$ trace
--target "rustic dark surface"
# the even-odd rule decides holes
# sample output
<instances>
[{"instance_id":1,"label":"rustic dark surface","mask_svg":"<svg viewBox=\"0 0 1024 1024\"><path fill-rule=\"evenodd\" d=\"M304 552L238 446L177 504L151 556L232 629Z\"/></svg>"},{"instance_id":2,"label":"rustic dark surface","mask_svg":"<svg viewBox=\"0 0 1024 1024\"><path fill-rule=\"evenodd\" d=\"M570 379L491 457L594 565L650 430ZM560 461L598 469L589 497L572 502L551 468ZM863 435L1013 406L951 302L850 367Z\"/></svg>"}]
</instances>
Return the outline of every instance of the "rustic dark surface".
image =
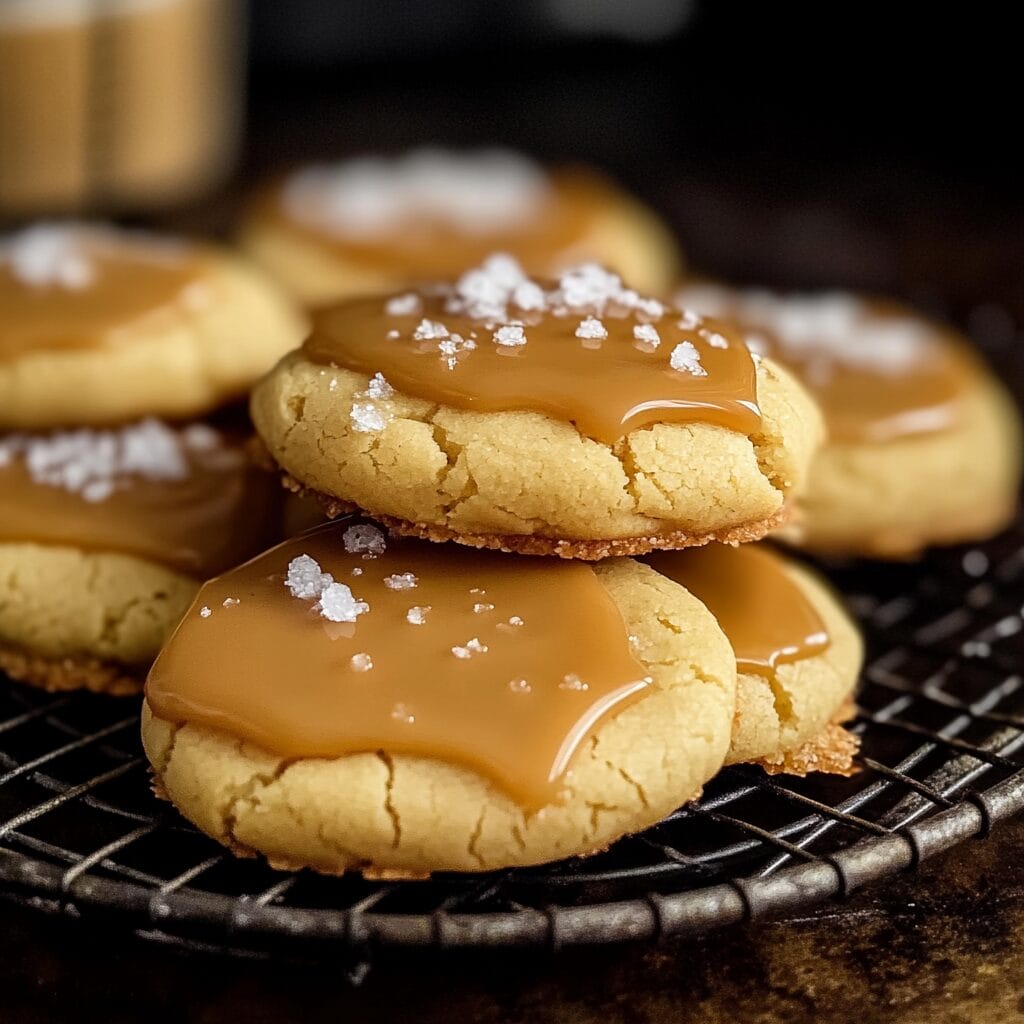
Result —
<instances>
[{"instance_id":1,"label":"rustic dark surface","mask_svg":"<svg viewBox=\"0 0 1024 1024\"><path fill-rule=\"evenodd\" d=\"M680 1021L791 1024L872 1024L897 1020L905 1024L1011 1024L1024 1019L1024 863L1018 852L1024 837L1024 821L1007 823L988 840L971 842L929 863L921 870L799 918L725 930L696 941L668 941L659 946L572 950L558 955L409 956L378 959L356 986L339 962L314 965L225 960L153 946L6 906L0 912L0 1019L5 1024L51 1024L59 1022L234 1024L326 1024L330 1022L480 1022L484 1024L667 1024Z\"/></svg>"}]
</instances>

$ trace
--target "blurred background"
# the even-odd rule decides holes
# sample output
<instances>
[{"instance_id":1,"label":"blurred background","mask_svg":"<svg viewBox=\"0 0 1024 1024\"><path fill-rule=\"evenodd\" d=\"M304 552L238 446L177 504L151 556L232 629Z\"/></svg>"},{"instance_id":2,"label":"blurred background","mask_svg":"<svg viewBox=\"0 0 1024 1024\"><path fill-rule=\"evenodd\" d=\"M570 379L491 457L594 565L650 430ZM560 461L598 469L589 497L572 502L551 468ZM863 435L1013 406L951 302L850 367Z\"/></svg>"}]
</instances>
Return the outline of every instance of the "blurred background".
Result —
<instances>
[{"instance_id":1,"label":"blurred background","mask_svg":"<svg viewBox=\"0 0 1024 1024\"><path fill-rule=\"evenodd\" d=\"M1024 320L1024 206L1018 150L1020 89L1009 21L981 5L761 4L724 0L519 0L499 4L459 0L412 3L387 0L64 0L0 0L0 210L5 221L90 206L185 229L224 233L247 186L301 160L397 150L425 142L457 145L506 144L553 161L584 160L604 167L657 208L680 235L694 267L741 280L796 286L848 285L901 294L931 309L1011 324ZM80 160L62 198L47 187ZM130 16L150 30L110 27ZM95 27L77 36L68 27L76 18ZM125 93L139 94L137 109L123 109ZM69 122L73 138L61 147L58 135Z\"/></svg>"}]
</instances>

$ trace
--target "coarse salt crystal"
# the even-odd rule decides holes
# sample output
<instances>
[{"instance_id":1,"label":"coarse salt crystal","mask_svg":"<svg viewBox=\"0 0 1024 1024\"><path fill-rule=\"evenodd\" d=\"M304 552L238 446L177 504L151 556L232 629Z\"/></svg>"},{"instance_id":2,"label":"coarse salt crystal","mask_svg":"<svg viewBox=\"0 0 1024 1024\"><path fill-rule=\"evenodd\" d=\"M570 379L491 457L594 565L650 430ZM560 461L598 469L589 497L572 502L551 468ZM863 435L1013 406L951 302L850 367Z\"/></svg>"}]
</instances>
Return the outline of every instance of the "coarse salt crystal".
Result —
<instances>
[{"instance_id":1,"label":"coarse salt crystal","mask_svg":"<svg viewBox=\"0 0 1024 1024\"><path fill-rule=\"evenodd\" d=\"M634 338L652 350L656 348L660 344L661 338L656 328L650 324L642 324L634 326L633 331Z\"/></svg>"},{"instance_id":2,"label":"coarse salt crystal","mask_svg":"<svg viewBox=\"0 0 1024 1024\"><path fill-rule=\"evenodd\" d=\"M478 602L473 604L473 612L477 614L482 614L494 610L495 605L485 602Z\"/></svg>"},{"instance_id":3,"label":"coarse salt crystal","mask_svg":"<svg viewBox=\"0 0 1024 1024\"><path fill-rule=\"evenodd\" d=\"M409 706L402 703L397 703L393 708L391 712L391 717L395 720L407 724L413 724L415 721L415 715Z\"/></svg>"},{"instance_id":4,"label":"coarse salt crystal","mask_svg":"<svg viewBox=\"0 0 1024 1024\"><path fill-rule=\"evenodd\" d=\"M603 323L599 320L593 317L588 317L580 322L575 332L576 336L582 339L607 339L608 333Z\"/></svg>"},{"instance_id":5,"label":"coarse salt crystal","mask_svg":"<svg viewBox=\"0 0 1024 1024\"><path fill-rule=\"evenodd\" d=\"M351 409L350 417L353 430L362 433L380 432L386 427L387 421L385 417L372 403L362 402L354 402Z\"/></svg>"},{"instance_id":6,"label":"coarse salt crystal","mask_svg":"<svg viewBox=\"0 0 1024 1024\"><path fill-rule=\"evenodd\" d=\"M519 678L520 679L514 679L509 682L509 687L512 692L525 694L531 692L532 688L527 680Z\"/></svg>"},{"instance_id":7,"label":"coarse salt crystal","mask_svg":"<svg viewBox=\"0 0 1024 1024\"><path fill-rule=\"evenodd\" d=\"M232 597L226 597L222 603L225 608L236 606L240 604L240 599Z\"/></svg>"},{"instance_id":8,"label":"coarse salt crystal","mask_svg":"<svg viewBox=\"0 0 1024 1024\"><path fill-rule=\"evenodd\" d=\"M474 655L487 653L489 649L487 645L481 642L478 638L474 637L467 641L464 646L460 646L456 645L451 648L453 654L459 659L464 660L471 658Z\"/></svg>"},{"instance_id":9,"label":"coarse salt crystal","mask_svg":"<svg viewBox=\"0 0 1024 1024\"><path fill-rule=\"evenodd\" d=\"M702 335L711 347L721 349L727 349L729 346L729 342L721 333L713 331L701 331Z\"/></svg>"},{"instance_id":10,"label":"coarse salt crystal","mask_svg":"<svg viewBox=\"0 0 1024 1024\"><path fill-rule=\"evenodd\" d=\"M419 341L426 340L435 340L449 337L449 331L442 323L423 318L412 334L414 339Z\"/></svg>"},{"instance_id":11,"label":"coarse salt crystal","mask_svg":"<svg viewBox=\"0 0 1024 1024\"><path fill-rule=\"evenodd\" d=\"M386 547L385 536L381 530L369 524L359 524L347 528L344 532L342 538L344 548L347 553L379 555L384 552Z\"/></svg>"},{"instance_id":12,"label":"coarse salt crystal","mask_svg":"<svg viewBox=\"0 0 1024 1024\"><path fill-rule=\"evenodd\" d=\"M697 377L707 376L707 372L701 365L701 355L691 342L683 341L674 348L670 357L670 365L672 369L681 372L685 372Z\"/></svg>"},{"instance_id":13,"label":"coarse salt crystal","mask_svg":"<svg viewBox=\"0 0 1024 1024\"><path fill-rule=\"evenodd\" d=\"M377 372L370 380L366 389L365 394L368 398L376 400L386 400L391 398L394 394L394 390L381 373Z\"/></svg>"},{"instance_id":14,"label":"coarse salt crystal","mask_svg":"<svg viewBox=\"0 0 1024 1024\"><path fill-rule=\"evenodd\" d=\"M422 303L420 298L414 291L390 298L385 305L385 312L390 316L405 316L418 315L422 310Z\"/></svg>"},{"instance_id":15,"label":"coarse salt crystal","mask_svg":"<svg viewBox=\"0 0 1024 1024\"><path fill-rule=\"evenodd\" d=\"M344 583L332 582L324 588L320 595L319 610L322 617L332 622L355 622L359 615L369 611L369 604L355 598L350 588Z\"/></svg>"},{"instance_id":16,"label":"coarse salt crystal","mask_svg":"<svg viewBox=\"0 0 1024 1024\"><path fill-rule=\"evenodd\" d=\"M535 282L527 280L517 284L512 293L512 301L519 308L525 311L543 310L545 303L545 297L543 289Z\"/></svg>"},{"instance_id":17,"label":"coarse salt crystal","mask_svg":"<svg viewBox=\"0 0 1024 1024\"><path fill-rule=\"evenodd\" d=\"M696 328L703 322L701 316L691 309L684 307L681 311L681 316L677 323L678 327L683 330L692 330Z\"/></svg>"},{"instance_id":18,"label":"coarse salt crystal","mask_svg":"<svg viewBox=\"0 0 1024 1024\"><path fill-rule=\"evenodd\" d=\"M404 590L416 588L419 582L417 577L411 571L406 573L394 574L384 578L383 582L388 589L397 590Z\"/></svg>"},{"instance_id":19,"label":"coarse salt crystal","mask_svg":"<svg viewBox=\"0 0 1024 1024\"><path fill-rule=\"evenodd\" d=\"M506 325L499 328L493 335L493 339L496 344L506 347L515 347L525 345L527 341L525 334L524 329L521 325Z\"/></svg>"},{"instance_id":20,"label":"coarse salt crystal","mask_svg":"<svg viewBox=\"0 0 1024 1024\"><path fill-rule=\"evenodd\" d=\"M199 613L201 617L206 618L211 617L212 611L209 606L204 606L200 609Z\"/></svg>"},{"instance_id":21,"label":"coarse salt crystal","mask_svg":"<svg viewBox=\"0 0 1024 1024\"><path fill-rule=\"evenodd\" d=\"M417 625L421 625L425 624L427 616L430 610L430 606L414 606L409 608L406 614L406 619L410 624Z\"/></svg>"},{"instance_id":22,"label":"coarse salt crystal","mask_svg":"<svg viewBox=\"0 0 1024 1024\"><path fill-rule=\"evenodd\" d=\"M319 597L323 589L333 581L333 577L328 573L323 573L320 564L309 555L304 553L292 559L289 563L285 579L285 585L293 596L300 599L310 600Z\"/></svg>"},{"instance_id":23,"label":"coarse salt crystal","mask_svg":"<svg viewBox=\"0 0 1024 1024\"><path fill-rule=\"evenodd\" d=\"M519 615L512 615L508 620L508 624L516 627L524 625L524 621Z\"/></svg>"},{"instance_id":24,"label":"coarse salt crystal","mask_svg":"<svg viewBox=\"0 0 1024 1024\"><path fill-rule=\"evenodd\" d=\"M353 670L359 672L365 672L370 671L373 667L373 662L371 656L365 652L358 652L350 657L350 665Z\"/></svg>"}]
</instances>

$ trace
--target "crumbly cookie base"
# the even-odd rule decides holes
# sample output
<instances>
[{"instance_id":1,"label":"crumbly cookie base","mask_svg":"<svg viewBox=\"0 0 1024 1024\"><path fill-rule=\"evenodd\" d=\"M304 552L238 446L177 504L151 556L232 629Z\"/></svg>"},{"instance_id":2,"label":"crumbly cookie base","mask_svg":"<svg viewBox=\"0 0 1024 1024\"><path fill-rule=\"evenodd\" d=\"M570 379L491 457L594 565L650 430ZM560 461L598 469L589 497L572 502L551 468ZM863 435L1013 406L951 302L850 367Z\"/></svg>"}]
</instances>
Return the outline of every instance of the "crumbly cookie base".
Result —
<instances>
[{"instance_id":1,"label":"crumbly cookie base","mask_svg":"<svg viewBox=\"0 0 1024 1024\"><path fill-rule=\"evenodd\" d=\"M466 546L534 556L553 556L565 559L596 561L611 557L640 555L657 550L671 550L705 545L712 542L735 544L757 541L787 523L792 513L792 507L787 504L771 517L701 534L678 530L644 536L604 539L558 539L534 535L465 534L435 524L411 522L386 515L366 513L394 534L413 537L438 543L453 542ZM289 491L316 501L329 519L361 510L355 504L307 487L286 472L282 471L282 485Z\"/></svg>"},{"instance_id":2,"label":"crumbly cookie base","mask_svg":"<svg viewBox=\"0 0 1024 1024\"><path fill-rule=\"evenodd\" d=\"M769 774L790 774L804 777L813 771L850 777L859 770L853 761L860 747L860 738L849 731L842 723L855 715L855 708L852 702L848 702L828 725L815 737L796 749L789 751L781 751L772 757L760 759L757 763Z\"/></svg>"},{"instance_id":3,"label":"crumbly cookie base","mask_svg":"<svg viewBox=\"0 0 1024 1024\"><path fill-rule=\"evenodd\" d=\"M15 646L0 644L0 669L13 679L49 692L64 692L82 689L114 696L128 696L141 693L145 674L120 664L87 656L51 658L29 652Z\"/></svg>"}]
</instances>

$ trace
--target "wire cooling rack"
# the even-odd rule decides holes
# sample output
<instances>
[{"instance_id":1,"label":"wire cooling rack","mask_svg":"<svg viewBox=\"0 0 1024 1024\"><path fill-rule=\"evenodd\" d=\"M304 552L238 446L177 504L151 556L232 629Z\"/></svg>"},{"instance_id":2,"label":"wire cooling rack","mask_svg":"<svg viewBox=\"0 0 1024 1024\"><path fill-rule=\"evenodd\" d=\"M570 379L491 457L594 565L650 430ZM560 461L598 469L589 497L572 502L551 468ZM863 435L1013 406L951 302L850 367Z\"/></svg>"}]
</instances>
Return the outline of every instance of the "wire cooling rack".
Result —
<instances>
[{"instance_id":1,"label":"wire cooling rack","mask_svg":"<svg viewBox=\"0 0 1024 1024\"><path fill-rule=\"evenodd\" d=\"M260 861L235 859L153 797L139 739L138 702L83 694L50 695L0 679L0 894L44 911L101 919L152 939L224 952L258 954L285 949L297 955L380 946L489 947L570 945L694 933L839 897L988 830L999 820L1024 808L1024 521L986 545L933 552L920 564L825 567L866 632L867 656L854 728L862 738L861 771L851 778L770 776L744 765L722 771L701 798L643 834L622 840L604 854L535 868L476 875L439 875L428 881L382 882L273 871Z\"/></svg>"},{"instance_id":2,"label":"wire cooling rack","mask_svg":"<svg viewBox=\"0 0 1024 1024\"><path fill-rule=\"evenodd\" d=\"M1024 807L1024 697L1021 602L1024 579L1024 527L1019 526L987 546L934 553L923 565L850 567L829 572L867 631L868 656L854 729L862 736L862 771L852 778L767 776L756 768L738 767L721 772L698 803L682 808L659 825L592 858L477 876L441 875L428 882L378 882L274 871L257 861L238 860L201 835L152 795L138 737L138 702L79 694L53 696L0 680L0 885L10 897L47 911L100 916L153 938L238 950L265 950L278 945L553 945L612 941L702 930L835 897L987 830L995 821Z\"/></svg>"}]
</instances>

